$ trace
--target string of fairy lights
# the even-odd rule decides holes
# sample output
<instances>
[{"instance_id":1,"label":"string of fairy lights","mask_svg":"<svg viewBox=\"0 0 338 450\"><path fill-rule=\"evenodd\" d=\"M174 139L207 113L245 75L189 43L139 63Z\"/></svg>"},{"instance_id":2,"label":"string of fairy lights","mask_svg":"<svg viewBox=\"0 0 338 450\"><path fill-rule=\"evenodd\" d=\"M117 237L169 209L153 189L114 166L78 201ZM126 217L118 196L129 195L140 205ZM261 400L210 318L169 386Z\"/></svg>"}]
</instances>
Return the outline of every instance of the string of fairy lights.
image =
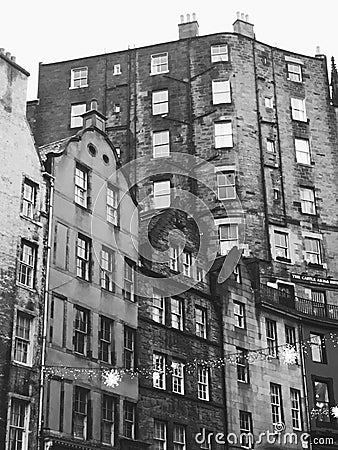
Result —
<instances>
[{"instance_id":1,"label":"string of fairy lights","mask_svg":"<svg viewBox=\"0 0 338 450\"><path fill-rule=\"evenodd\" d=\"M299 354L300 347L308 356L309 347L315 344L310 338L290 344L283 344L273 347L275 348L268 347L231 353L225 355L217 358L204 359L194 358L183 363L172 362L171 364L163 364L160 366L156 363L150 366L141 366L132 368L118 367L111 368L101 367L76 367L49 365L44 366L44 373L46 377L53 377L77 379L85 375L90 379L101 380L107 387L114 388L120 384L124 376L128 376L132 379L139 376L147 378L155 378L162 374L176 374L178 370L183 370L190 375L195 373L198 367L213 369L219 369L229 364L234 366L240 363L251 364L261 360L270 361L274 360L278 357L282 364L289 365L294 365L298 364ZM330 341L335 349L338 345L338 334L330 332L323 336L323 341Z\"/></svg>"}]
</instances>

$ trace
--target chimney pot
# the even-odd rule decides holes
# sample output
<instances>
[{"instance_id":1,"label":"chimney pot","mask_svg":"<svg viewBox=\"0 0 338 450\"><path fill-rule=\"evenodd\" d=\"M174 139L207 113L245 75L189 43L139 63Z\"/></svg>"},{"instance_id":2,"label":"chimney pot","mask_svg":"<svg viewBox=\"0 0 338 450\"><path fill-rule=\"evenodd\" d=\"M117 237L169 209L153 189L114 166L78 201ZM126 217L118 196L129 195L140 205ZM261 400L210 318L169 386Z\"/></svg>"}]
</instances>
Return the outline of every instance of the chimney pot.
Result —
<instances>
[{"instance_id":1,"label":"chimney pot","mask_svg":"<svg viewBox=\"0 0 338 450\"><path fill-rule=\"evenodd\" d=\"M186 18L187 16L187 23L191 22L190 21L190 14L187 14Z\"/></svg>"},{"instance_id":2,"label":"chimney pot","mask_svg":"<svg viewBox=\"0 0 338 450\"><path fill-rule=\"evenodd\" d=\"M11 53L10 52L6 52L6 56L9 60L11 56Z\"/></svg>"},{"instance_id":3,"label":"chimney pot","mask_svg":"<svg viewBox=\"0 0 338 450\"><path fill-rule=\"evenodd\" d=\"M3 54L5 53L5 49L4 48L0 48L0 53Z\"/></svg>"},{"instance_id":4,"label":"chimney pot","mask_svg":"<svg viewBox=\"0 0 338 450\"><path fill-rule=\"evenodd\" d=\"M184 15L180 15L180 22L183 23L184 23Z\"/></svg>"},{"instance_id":5,"label":"chimney pot","mask_svg":"<svg viewBox=\"0 0 338 450\"><path fill-rule=\"evenodd\" d=\"M11 60L14 62L16 62L16 57L15 56L11 56Z\"/></svg>"},{"instance_id":6,"label":"chimney pot","mask_svg":"<svg viewBox=\"0 0 338 450\"><path fill-rule=\"evenodd\" d=\"M196 21L196 13L192 13L192 21Z\"/></svg>"},{"instance_id":7,"label":"chimney pot","mask_svg":"<svg viewBox=\"0 0 338 450\"><path fill-rule=\"evenodd\" d=\"M316 54L319 55L320 53L320 46L316 46Z\"/></svg>"},{"instance_id":8,"label":"chimney pot","mask_svg":"<svg viewBox=\"0 0 338 450\"><path fill-rule=\"evenodd\" d=\"M245 21L244 20L244 13L241 13L241 20Z\"/></svg>"},{"instance_id":9,"label":"chimney pot","mask_svg":"<svg viewBox=\"0 0 338 450\"><path fill-rule=\"evenodd\" d=\"M238 21L240 18L240 12L238 11L236 12L237 18Z\"/></svg>"},{"instance_id":10,"label":"chimney pot","mask_svg":"<svg viewBox=\"0 0 338 450\"><path fill-rule=\"evenodd\" d=\"M249 22L249 16L247 13L245 16L245 21L248 22Z\"/></svg>"}]
</instances>

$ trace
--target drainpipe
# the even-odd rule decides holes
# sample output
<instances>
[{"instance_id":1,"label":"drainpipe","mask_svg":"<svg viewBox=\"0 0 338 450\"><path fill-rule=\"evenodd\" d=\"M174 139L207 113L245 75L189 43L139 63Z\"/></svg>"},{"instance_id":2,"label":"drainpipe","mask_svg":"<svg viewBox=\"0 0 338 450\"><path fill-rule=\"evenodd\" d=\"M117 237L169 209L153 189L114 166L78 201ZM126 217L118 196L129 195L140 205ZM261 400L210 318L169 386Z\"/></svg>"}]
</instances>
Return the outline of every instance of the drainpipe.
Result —
<instances>
[{"instance_id":1,"label":"drainpipe","mask_svg":"<svg viewBox=\"0 0 338 450\"><path fill-rule=\"evenodd\" d=\"M262 183L262 187L264 207L265 230L266 234L267 246L268 254L268 258L271 262L272 257L271 252L270 238L269 227L269 219L267 198L266 185L265 179L264 158L264 153L262 143L262 136L260 119L261 119L260 113L259 98L259 92L257 80L256 50L255 41L253 40L252 50L253 52L254 74L255 82L256 104L257 114L257 120L258 134L260 155L260 159Z\"/></svg>"},{"instance_id":2,"label":"drainpipe","mask_svg":"<svg viewBox=\"0 0 338 450\"><path fill-rule=\"evenodd\" d=\"M306 374L306 368L305 363L304 350L302 345L303 341L303 334L302 325L299 325L298 328L300 347L301 368L302 376L302 383L304 394L305 405L306 415L306 427L309 434L310 434L311 430L310 419L310 414L308 396L308 390ZM310 439L309 446L309 450L313 450L313 446L311 440Z\"/></svg>"},{"instance_id":3,"label":"drainpipe","mask_svg":"<svg viewBox=\"0 0 338 450\"><path fill-rule=\"evenodd\" d=\"M42 340L41 355L40 378L40 385L39 390L40 394L39 399L38 424L38 449L43 450L43 418L44 396L44 384L45 380L44 371L46 359L46 342L47 336L48 314L49 285L50 271L51 248L52 230L53 209L54 189L54 177L46 171L43 175L49 179L49 189L50 187L49 196L48 221L47 253L46 264L46 272L44 294L44 301L42 319L43 317Z\"/></svg>"}]
</instances>

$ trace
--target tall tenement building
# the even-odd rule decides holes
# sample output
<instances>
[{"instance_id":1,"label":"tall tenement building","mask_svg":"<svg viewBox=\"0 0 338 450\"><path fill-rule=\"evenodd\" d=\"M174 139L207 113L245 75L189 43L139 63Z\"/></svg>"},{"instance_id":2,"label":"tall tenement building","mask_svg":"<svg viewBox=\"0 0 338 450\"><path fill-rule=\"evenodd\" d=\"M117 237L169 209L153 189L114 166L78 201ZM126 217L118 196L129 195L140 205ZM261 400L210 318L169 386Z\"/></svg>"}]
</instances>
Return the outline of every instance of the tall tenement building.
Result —
<instances>
[{"instance_id":1,"label":"tall tenement building","mask_svg":"<svg viewBox=\"0 0 338 450\"><path fill-rule=\"evenodd\" d=\"M56 246L59 251L55 282L63 284L73 272L74 284L66 287L74 293L58 292L54 305L69 304L58 295L71 298L72 309L81 308L81 317L101 314L100 285L93 296L89 284L80 291L82 273L76 273L72 244L61 244L70 229L84 245L90 245L89 221L94 218L90 207L73 206L71 196L94 168L95 160L81 149L81 127L85 125L93 98L105 119L105 130L134 189L139 211L139 262L136 254L129 256L135 263L136 297L121 299L125 308L133 309L132 299L138 302L139 318L126 326L137 329L135 365L140 371L138 389L120 395L135 404L134 433L116 427L132 443L130 448L149 445L158 450L212 448L230 448L251 448L250 438L240 440L240 433L254 433L256 448L331 448L328 439L338 439L337 409L338 397L337 344L338 322L338 202L337 103L338 75L333 63L332 90L329 83L326 58L318 51L314 58L258 42L247 16L238 15L231 32L200 36L196 17L180 18L179 40L74 60L40 65L38 99L28 105L28 116L37 144L41 147L73 137L63 158L81 166L82 173L57 165L56 183L60 183L60 201L55 206L55 226L61 223ZM99 396L90 405L87 386L80 385L82 403L70 394L68 380L53 381L66 408L61 416L55 399L50 397L50 424L72 437L77 449L105 448L105 434L98 431L97 420L103 420ZM58 336L58 350L48 350L55 366L61 351L64 356L61 364L78 365L79 355L71 341L78 331L67 312L67 333L53 327ZM81 432L69 413L72 397L74 408L87 404L87 425L92 424L93 434ZM104 314L114 320L115 300L108 304ZM221 280L233 257L233 270L226 282ZM239 262L231 250L235 245L243 252ZM121 307L120 320L128 322L129 314ZM90 332L94 336L100 326L93 321ZM311 443L305 443L305 433L311 434ZM119 421L126 420L121 405ZM67 194L69 205L62 206ZM183 200L182 192L191 194Z\"/></svg>"},{"instance_id":2,"label":"tall tenement building","mask_svg":"<svg viewBox=\"0 0 338 450\"><path fill-rule=\"evenodd\" d=\"M48 204L47 188L48 182L26 118L26 94L28 73L16 63L14 56L0 48L0 134L1 144L0 167L0 201L1 209L0 232L0 328L1 332L0 357L0 449L34 449L38 447L39 421L40 377L43 315L47 238Z\"/></svg>"}]
</instances>

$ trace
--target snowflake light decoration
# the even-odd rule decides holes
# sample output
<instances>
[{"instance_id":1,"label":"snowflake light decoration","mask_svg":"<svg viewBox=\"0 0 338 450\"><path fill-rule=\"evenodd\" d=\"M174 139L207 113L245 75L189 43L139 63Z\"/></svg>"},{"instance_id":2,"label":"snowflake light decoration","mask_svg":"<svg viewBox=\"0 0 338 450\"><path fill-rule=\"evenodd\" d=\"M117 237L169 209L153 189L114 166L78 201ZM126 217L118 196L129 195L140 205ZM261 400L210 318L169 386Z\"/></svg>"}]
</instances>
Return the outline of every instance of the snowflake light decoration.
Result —
<instances>
[{"instance_id":1,"label":"snowflake light decoration","mask_svg":"<svg viewBox=\"0 0 338 450\"><path fill-rule=\"evenodd\" d=\"M109 387L113 388L117 387L120 383L123 375L119 372L115 370L110 370L112 371L107 371L103 373L103 380L105 384Z\"/></svg>"},{"instance_id":2,"label":"snowflake light decoration","mask_svg":"<svg viewBox=\"0 0 338 450\"><path fill-rule=\"evenodd\" d=\"M280 356L281 360L284 364L293 365L297 364L297 358L298 356L297 351L294 346L288 344L280 349Z\"/></svg>"},{"instance_id":3,"label":"snowflake light decoration","mask_svg":"<svg viewBox=\"0 0 338 450\"><path fill-rule=\"evenodd\" d=\"M331 414L334 418L338 419L338 405L337 405L331 408Z\"/></svg>"}]
</instances>

